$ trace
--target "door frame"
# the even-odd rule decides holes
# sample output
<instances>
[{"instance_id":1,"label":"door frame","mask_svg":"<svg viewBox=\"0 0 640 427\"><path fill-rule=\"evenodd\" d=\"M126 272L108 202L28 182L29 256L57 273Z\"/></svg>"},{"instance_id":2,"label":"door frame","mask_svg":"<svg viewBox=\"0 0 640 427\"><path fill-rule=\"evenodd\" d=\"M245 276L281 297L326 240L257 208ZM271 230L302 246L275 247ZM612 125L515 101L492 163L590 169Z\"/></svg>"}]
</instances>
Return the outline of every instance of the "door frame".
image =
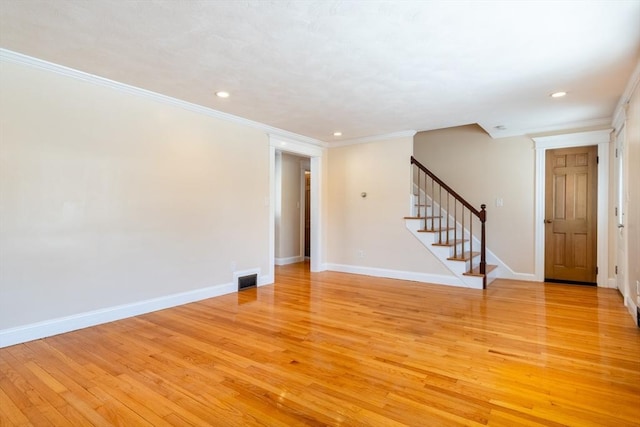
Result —
<instances>
[{"instance_id":1,"label":"door frame","mask_svg":"<svg viewBox=\"0 0 640 427\"><path fill-rule=\"evenodd\" d=\"M534 274L536 281L544 282L545 242L545 226L544 222L545 202L546 150L553 149L598 145L598 164L597 209L597 260L598 274L596 280L599 287L615 287L615 280L609 278L608 258L609 234L608 226L609 222L608 204L609 200L609 153L612 128L601 130L532 138L534 140L536 173L535 180L535 202L534 225L535 248L534 259Z\"/></svg>"},{"instance_id":2,"label":"door frame","mask_svg":"<svg viewBox=\"0 0 640 427\"><path fill-rule=\"evenodd\" d=\"M628 233L624 227L626 222L624 217L627 213L628 193L628 179L629 167L626 161L626 151L627 147L626 138L626 122L623 120L621 125L617 126L613 143L613 147L616 154L613 160L615 164L613 174L614 184L612 187L615 193L613 206L618 208L618 213L614 221L615 245L614 249L615 253L614 260L617 270L614 276L615 283L623 298L625 306L631 307L629 303L634 301L635 295L631 288L631 284L629 280L629 261L627 255L629 250ZM621 152L618 158L618 148Z\"/></svg>"},{"instance_id":3,"label":"door frame","mask_svg":"<svg viewBox=\"0 0 640 427\"><path fill-rule=\"evenodd\" d=\"M286 152L310 158L310 174L315 177L311 182L310 208L311 212L311 244L310 253L311 257L310 270L316 272L326 269L322 259L321 221L322 203L321 197L322 185L322 161L325 150L321 147L276 135L269 134L269 159L270 164L269 175L269 196L267 202L269 206L269 238L268 283L273 283L275 279L275 204L276 184L276 151Z\"/></svg>"},{"instance_id":4,"label":"door frame","mask_svg":"<svg viewBox=\"0 0 640 427\"><path fill-rule=\"evenodd\" d=\"M308 172L311 179L310 166L310 160L305 158L300 160L300 231L300 253L304 260L306 257L305 239L306 229L306 214L307 210L306 205L306 172Z\"/></svg>"}]
</instances>

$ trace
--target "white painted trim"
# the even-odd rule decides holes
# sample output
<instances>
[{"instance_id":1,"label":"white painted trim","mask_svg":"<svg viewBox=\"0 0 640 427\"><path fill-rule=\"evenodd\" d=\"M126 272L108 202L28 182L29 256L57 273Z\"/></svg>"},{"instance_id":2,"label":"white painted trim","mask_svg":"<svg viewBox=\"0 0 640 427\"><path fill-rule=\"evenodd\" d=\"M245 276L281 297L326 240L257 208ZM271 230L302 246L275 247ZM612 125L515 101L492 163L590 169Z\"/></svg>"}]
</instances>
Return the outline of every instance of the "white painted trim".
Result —
<instances>
[{"instance_id":1,"label":"white painted trim","mask_svg":"<svg viewBox=\"0 0 640 427\"><path fill-rule=\"evenodd\" d=\"M612 278L610 277L607 279L606 286L603 287L617 289L617 287L616 278L614 277Z\"/></svg>"},{"instance_id":2,"label":"white painted trim","mask_svg":"<svg viewBox=\"0 0 640 427\"><path fill-rule=\"evenodd\" d=\"M270 162L269 185L270 190L269 227L269 264L270 276L275 280L274 268L275 262L275 206L276 184L276 169L275 165L276 151L292 153L298 155L310 157L311 188L310 203L311 227L310 270L315 272L324 270L322 260L322 243L321 239L322 221L321 211L322 201L321 197L322 185L322 160L324 153L324 149L300 142L284 139L278 135L269 135L270 149Z\"/></svg>"},{"instance_id":3,"label":"white painted trim","mask_svg":"<svg viewBox=\"0 0 640 427\"><path fill-rule=\"evenodd\" d=\"M625 304L623 304L627 307L628 311L632 317L634 324L636 323L637 309L637 307L632 298L625 298Z\"/></svg>"},{"instance_id":4,"label":"white painted trim","mask_svg":"<svg viewBox=\"0 0 640 427\"><path fill-rule=\"evenodd\" d=\"M328 148L334 148L347 146L352 145L368 143L382 140L386 140L405 137L413 137L418 132L414 130L406 130L387 134L351 139L331 142L325 141L322 145Z\"/></svg>"},{"instance_id":5,"label":"white painted trim","mask_svg":"<svg viewBox=\"0 0 640 427\"><path fill-rule=\"evenodd\" d=\"M487 125L479 123L477 124L494 139L526 135L531 136L547 132L554 132L567 131L571 129L578 129L592 127L609 126L611 121L611 117L601 118L581 121L562 123L557 125L533 128L512 130L508 129L501 130L495 129L493 124Z\"/></svg>"},{"instance_id":6,"label":"white painted trim","mask_svg":"<svg viewBox=\"0 0 640 427\"><path fill-rule=\"evenodd\" d=\"M535 147L536 150L543 149L551 149L577 147L586 146L597 145L601 143L609 144L612 128L600 130L551 136L541 137L534 137Z\"/></svg>"},{"instance_id":7,"label":"white painted trim","mask_svg":"<svg viewBox=\"0 0 640 427\"><path fill-rule=\"evenodd\" d=\"M270 145L280 151L310 157L315 157L322 156L323 150L322 148L302 141L298 141L288 138L283 137L277 134L269 134L269 141Z\"/></svg>"},{"instance_id":8,"label":"white painted trim","mask_svg":"<svg viewBox=\"0 0 640 427\"><path fill-rule=\"evenodd\" d=\"M598 143L598 155L599 159L598 168L598 178L597 195L598 199L597 208L597 261L598 269L597 282L599 287L607 287L608 283L609 266L609 208L609 174L610 132L605 142ZM604 174L604 179L599 178Z\"/></svg>"},{"instance_id":9,"label":"white painted trim","mask_svg":"<svg viewBox=\"0 0 640 427\"><path fill-rule=\"evenodd\" d=\"M620 117L621 113L623 116L626 112L626 108L636 88L640 83L640 59L639 59L634 70L631 75L628 81L624 91L616 106L611 123L615 130L619 130L618 126L624 123L625 119Z\"/></svg>"},{"instance_id":10,"label":"white painted trim","mask_svg":"<svg viewBox=\"0 0 640 427\"><path fill-rule=\"evenodd\" d=\"M275 258L275 265L281 266L300 262L304 261L305 257L301 255L297 256L281 258Z\"/></svg>"},{"instance_id":11,"label":"white painted trim","mask_svg":"<svg viewBox=\"0 0 640 427\"><path fill-rule=\"evenodd\" d=\"M132 303L77 314L2 330L0 332L0 348L93 326L144 314L223 295L236 292L237 290L236 278L234 276L234 282L193 290ZM259 277L259 286L270 283L268 277ZM259 269L246 271L259 273Z\"/></svg>"},{"instance_id":12,"label":"white painted trim","mask_svg":"<svg viewBox=\"0 0 640 427\"><path fill-rule=\"evenodd\" d=\"M270 152L269 157L269 196L267 201L269 205L269 236L268 259L268 275L271 284L275 282L275 229L276 181L276 169L275 165L276 161L276 150L274 146L269 147Z\"/></svg>"},{"instance_id":13,"label":"white painted trim","mask_svg":"<svg viewBox=\"0 0 640 427\"><path fill-rule=\"evenodd\" d=\"M415 272L377 268L362 266L326 263L326 270L354 274L388 278L434 284L461 287L468 287L456 277L452 276Z\"/></svg>"},{"instance_id":14,"label":"white painted trim","mask_svg":"<svg viewBox=\"0 0 640 427\"><path fill-rule=\"evenodd\" d=\"M310 249L310 272L316 272L323 271L323 260L322 223L323 219L321 214L322 210L322 184L323 180L322 169L322 165L323 157L319 156L310 158L311 187L310 190L310 219L311 223L310 236L311 240Z\"/></svg>"},{"instance_id":15,"label":"white painted trim","mask_svg":"<svg viewBox=\"0 0 640 427\"><path fill-rule=\"evenodd\" d=\"M94 75L8 50L0 48L0 60L24 65L39 69L48 71L122 92L142 97L215 118L235 123L263 131L271 135L277 135L280 139L321 147L323 143L319 140L240 117L158 93Z\"/></svg>"},{"instance_id":16,"label":"white painted trim","mask_svg":"<svg viewBox=\"0 0 640 427\"><path fill-rule=\"evenodd\" d=\"M535 208L534 229L535 245L534 260L535 270L534 274L537 281L544 281L544 265L545 229L544 225L545 205L544 194L545 190L545 164L546 150L551 149L597 145L600 158L598 168L597 245L597 263L599 270L597 281L599 287L608 287L608 220L609 158L609 149L611 129L602 130L533 138L536 152L535 163L536 167L535 186Z\"/></svg>"}]
</instances>

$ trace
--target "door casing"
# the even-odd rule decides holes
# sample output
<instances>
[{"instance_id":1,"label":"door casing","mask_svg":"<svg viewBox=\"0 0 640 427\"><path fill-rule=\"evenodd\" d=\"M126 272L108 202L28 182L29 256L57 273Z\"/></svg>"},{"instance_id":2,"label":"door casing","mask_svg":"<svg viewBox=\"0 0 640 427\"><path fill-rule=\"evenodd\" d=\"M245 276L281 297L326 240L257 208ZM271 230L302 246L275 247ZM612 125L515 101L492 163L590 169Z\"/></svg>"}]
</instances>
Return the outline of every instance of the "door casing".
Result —
<instances>
[{"instance_id":1,"label":"door casing","mask_svg":"<svg viewBox=\"0 0 640 427\"><path fill-rule=\"evenodd\" d=\"M597 264L599 272L597 279L598 287L616 287L615 278L609 278L609 264L608 260L609 248L609 214L608 210L609 190L609 160L610 136L612 129L601 130L532 138L534 141L536 169L535 184L535 201L534 230L535 236L534 275L536 281L544 282L544 270L545 226L544 222L545 208L545 179L546 169L545 164L546 150L550 149L597 145L599 161L598 166L598 183L597 234L598 238L597 247Z\"/></svg>"}]
</instances>

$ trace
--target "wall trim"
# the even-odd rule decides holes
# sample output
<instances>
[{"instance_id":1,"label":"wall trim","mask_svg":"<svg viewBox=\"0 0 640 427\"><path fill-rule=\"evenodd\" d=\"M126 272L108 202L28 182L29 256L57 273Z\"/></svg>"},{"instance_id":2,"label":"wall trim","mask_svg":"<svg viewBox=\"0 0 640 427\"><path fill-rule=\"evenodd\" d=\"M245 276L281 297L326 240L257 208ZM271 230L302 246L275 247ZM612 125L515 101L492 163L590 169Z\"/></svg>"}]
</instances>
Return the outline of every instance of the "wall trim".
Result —
<instances>
[{"instance_id":1,"label":"wall trim","mask_svg":"<svg viewBox=\"0 0 640 427\"><path fill-rule=\"evenodd\" d=\"M275 258L275 265L281 266L300 262L304 261L305 257L303 256L292 256L294 257Z\"/></svg>"},{"instance_id":2,"label":"wall trim","mask_svg":"<svg viewBox=\"0 0 640 427\"><path fill-rule=\"evenodd\" d=\"M320 147L323 145L322 141L241 117L226 113L203 106L137 87L98 76L15 52L0 47L0 60L16 63L52 72L72 78L149 99L190 111L264 131L269 134L277 135L284 139L297 142Z\"/></svg>"},{"instance_id":3,"label":"wall trim","mask_svg":"<svg viewBox=\"0 0 640 427\"><path fill-rule=\"evenodd\" d=\"M633 300L633 298L625 298L625 305L634 322L635 323L636 323L637 309L637 307Z\"/></svg>"},{"instance_id":4,"label":"wall trim","mask_svg":"<svg viewBox=\"0 0 640 427\"><path fill-rule=\"evenodd\" d=\"M327 270L346 273L403 280L442 285L461 287L468 288L464 283L454 276L442 275L426 273L376 268L363 266L339 264L328 263L325 265Z\"/></svg>"},{"instance_id":5,"label":"wall trim","mask_svg":"<svg viewBox=\"0 0 640 427\"><path fill-rule=\"evenodd\" d=\"M5 347L64 333L140 315L232 293L237 292L237 284L234 276L234 283L227 283L150 299L67 316L6 329L0 331L0 348ZM259 287L274 282L267 276L261 276L259 280ZM246 270L254 273L260 270Z\"/></svg>"},{"instance_id":6,"label":"wall trim","mask_svg":"<svg viewBox=\"0 0 640 427\"><path fill-rule=\"evenodd\" d=\"M371 136L359 138L343 140L332 142L327 141L323 142L323 146L327 148L334 148L366 143L378 141L406 137L414 137L417 132L416 130L407 130L403 131L395 132L387 134Z\"/></svg>"},{"instance_id":7,"label":"wall trim","mask_svg":"<svg viewBox=\"0 0 640 427\"><path fill-rule=\"evenodd\" d=\"M640 83L640 60L638 60L637 64L628 81L624 91L617 104L610 124L618 131L620 125L624 123L624 117L619 117L624 114L627 106L636 88Z\"/></svg>"},{"instance_id":8,"label":"wall trim","mask_svg":"<svg viewBox=\"0 0 640 427\"><path fill-rule=\"evenodd\" d=\"M544 264L545 230L544 226L545 206L544 192L545 184L545 158L547 149L552 149L596 145L598 149L598 155L600 159L598 166L597 205L597 265L600 272L597 277L598 287L607 287L608 275L608 258L609 232L608 227L609 221L608 217L609 163L609 150L611 129L600 130L542 137L534 137L536 175L535 180L535 200L534 233L535 239L534 272L536 281L544 281Z\"/></svg>"}]
</instances>

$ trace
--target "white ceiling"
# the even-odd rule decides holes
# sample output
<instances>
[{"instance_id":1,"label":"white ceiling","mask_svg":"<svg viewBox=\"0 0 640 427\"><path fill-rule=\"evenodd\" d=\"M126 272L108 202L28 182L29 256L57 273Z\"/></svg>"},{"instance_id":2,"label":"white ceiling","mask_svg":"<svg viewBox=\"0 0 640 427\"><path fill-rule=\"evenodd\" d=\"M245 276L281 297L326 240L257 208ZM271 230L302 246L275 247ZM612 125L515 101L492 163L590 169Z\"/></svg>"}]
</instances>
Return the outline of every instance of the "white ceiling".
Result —
<instances>
[{"instance_id":1,"label":"white ceiling","mask_svg":"<svg viewBox=\"0 0 640 427\"><path fill-rule=\"evenodd\" d=\"M319 140L331 142L411 130L428 130L477 122L494 137L608 123L637 64L640 52L640 1L349 1L327 0L300 1L60 0L0 0L0 47L211 108ZM560 90L570 93L563 99L550 99L549 93ZM218 90L229 90L231 97L223 100L213 95ZM331 134L338 129L344 133L339 139Z\"/></svg>"}]
</instances>

